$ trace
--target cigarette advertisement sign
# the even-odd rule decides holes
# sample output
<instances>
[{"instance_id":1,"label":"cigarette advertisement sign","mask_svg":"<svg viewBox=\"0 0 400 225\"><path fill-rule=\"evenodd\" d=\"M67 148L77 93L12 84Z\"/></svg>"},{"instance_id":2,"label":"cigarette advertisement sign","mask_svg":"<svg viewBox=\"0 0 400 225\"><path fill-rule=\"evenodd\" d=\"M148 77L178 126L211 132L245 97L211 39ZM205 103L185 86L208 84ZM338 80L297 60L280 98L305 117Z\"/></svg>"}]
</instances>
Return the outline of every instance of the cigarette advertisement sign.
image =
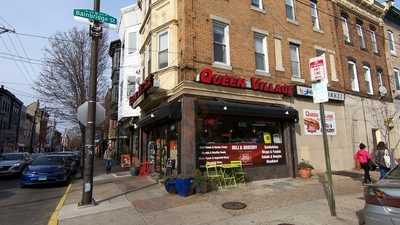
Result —
<instances>
[{"instance_id":1,"label":"cigarette advertisement sign","mask_svg":"<svg viewBox=\"0 0 400 225\"><path fill-rule=\"evenodd\" d=\"M304 109L303 112L304 127L305 135L322 135L322 130L319 110L316 110ZM336 135L336 123L335 112L325 111L326 128L327 134L328 135Z\"/></svg>"},{"instance_id":2,"label":"cigarette advertisement sign","mask_svg":"<svg viewBox=\"0 0 400 225\"><path fill-rule=\"evenodd\" d=\"M211 144L203 145L199 146L199 161L200 167L204 167L207 162L216 162L219 164L229 164L230 161L241 160L244 166L254 166L277 165L286 164L285 152L282 144L243 144L239 143L237 144Z\"/></svg>"}]
</instances>

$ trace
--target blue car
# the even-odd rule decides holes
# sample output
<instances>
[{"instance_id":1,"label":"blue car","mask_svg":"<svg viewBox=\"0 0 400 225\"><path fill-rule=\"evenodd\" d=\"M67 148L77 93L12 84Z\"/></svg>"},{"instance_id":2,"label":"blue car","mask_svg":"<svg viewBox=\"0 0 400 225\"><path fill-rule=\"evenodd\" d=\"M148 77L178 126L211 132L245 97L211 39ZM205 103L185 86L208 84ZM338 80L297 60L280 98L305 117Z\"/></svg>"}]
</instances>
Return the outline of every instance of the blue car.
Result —
<instances>
[{"instance_id":1,"label":"blue car","mask_svg":"<svg viewBox=\"0 0 400 225\"><path fill-rule=\"evenodd\" d=\"M20 182L21 187L24 187L39 184L66 184L69 182L70 174L70 170L65 167L66 162L58 157L47 156L43 156L36 159L28 166L25 169L22 174Z\"/></svg>"}]
</instances>

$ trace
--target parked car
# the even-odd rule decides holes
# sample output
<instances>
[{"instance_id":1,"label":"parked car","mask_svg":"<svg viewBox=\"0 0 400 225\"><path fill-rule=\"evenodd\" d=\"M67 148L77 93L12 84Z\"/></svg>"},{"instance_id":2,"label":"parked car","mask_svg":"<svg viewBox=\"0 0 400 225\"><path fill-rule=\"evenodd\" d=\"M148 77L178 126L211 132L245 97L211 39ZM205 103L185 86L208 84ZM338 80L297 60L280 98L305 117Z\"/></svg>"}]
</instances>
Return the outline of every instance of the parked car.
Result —
<instances>
[{"instance_id":1,"label":"parked car","mask_svg":"<svg viewBox=\"0 0 400 225\"><path fill-rule=\"evenodd\" d=\"M364 210L364 216L366 225L400 225L400 167L398 166L392 170L382 179L376 183L367 186L365 190L365 200L366 202Z\"/></svg>"},{"instance_id":2,"label":"parked car","mask_svg":"<svg viewBox=\"0 0 400 225\"><path fill-rule=\"evenodd\" d=\"M20 174L26 166L28 164L32 161L31 160L29 153L24 152L26 153L5 153L1 155L0 156L0 175L13 175Z\"/></svg>"},{"instance_id":3,"label":"parked car","mask_svg":"<svg viewBox=\"0 0 400 225\"><path fill-rule=\"evenodd\" d=\"M37 158L46 155L43 153L32 153L31 156L32 161L33 160L37 159Z\"/></svg>"},{"instance_id":4,"label":"parked car","mask_svg":"<svg viewBox=\"0 0 400 225\"><path fill-rule=\"evenodd\" d=\"M30 165L26 167L22 174L20 181L21 188L22 187L38 184L52 184L61 183L65 184L68 183L70 176L70 171L65 166L65 161L61 158L49 156L42 156L32 161Z\"/></svg>"},{"instance_id":5,"label":"parked car","mask_svg":"<svg viewBox=\"0 0 400 225\"><path fill-rule=\"evenodd\" d=\"M59 160L64 160L65 164L65 167L69 170L72 175L76 173L78 171L79 167L79 160L77 160L75 155L71 153L65 152L54 152L47 155L49 157L57 158Z\"/></svg>"}]
</instances>

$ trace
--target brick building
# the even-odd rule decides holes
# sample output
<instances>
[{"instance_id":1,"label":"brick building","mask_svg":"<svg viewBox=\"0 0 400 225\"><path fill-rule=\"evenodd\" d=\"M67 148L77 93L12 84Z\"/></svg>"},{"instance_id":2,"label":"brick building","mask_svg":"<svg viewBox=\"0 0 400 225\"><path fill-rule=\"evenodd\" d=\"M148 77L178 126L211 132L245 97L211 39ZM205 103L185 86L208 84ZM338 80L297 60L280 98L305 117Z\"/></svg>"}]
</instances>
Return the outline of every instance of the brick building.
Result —
<instances>
[{"instance_id":1,"label":"brick building","mask_svg":"<svg viewBox=\"0 0 400 225\"><path fill-rule=\"evenodd\" d=\"M232 160L240 160L245 164L247 172L252 179L295 176L299 159L309 160L318 169L324 169L323 148L318 106L312 103L310 87L309 59L318 56L325 56L328 76L331 101L326 104L329 140L333 168L337 170L353 168L351 135L347 133L345 101L345 94L356 94L349 91L348 73L343 70L348 67L344 57L343 45L338 36L338 19L334 16L342 5L328 0L312 1L282 1L264 0L242 1L211 1L143 0L138 2L141 8L143 21L140 31L143 84L130 100L133 107L141 106L142 115L137 124L141 130L140 144L141 150L141 159L152 162L157 172L163 172L169 163L175 166L177 173L192 174L196 168L203 168L205 161L228 162ZM386 65L383 52L378 56L366 56L374 70L378 65L382 70L383 83L388 84ZM379 5L368 6L383 14ZM374 24L378 32L383 32L378 23ZM379 93L374 91L374 95L365 97L377 98ZM357 57L364 52L354 50ZM377 40L383 48L383 38ZM361 89L364 94L364 83L360 82Z\"/></svg>"}]
</instances>

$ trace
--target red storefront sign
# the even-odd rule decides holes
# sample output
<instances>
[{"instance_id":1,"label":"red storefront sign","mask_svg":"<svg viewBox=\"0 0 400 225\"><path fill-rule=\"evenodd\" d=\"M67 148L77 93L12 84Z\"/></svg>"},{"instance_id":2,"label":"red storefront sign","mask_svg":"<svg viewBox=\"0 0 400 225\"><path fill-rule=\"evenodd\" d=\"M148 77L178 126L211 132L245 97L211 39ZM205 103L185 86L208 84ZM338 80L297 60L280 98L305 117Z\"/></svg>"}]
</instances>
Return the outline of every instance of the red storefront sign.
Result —
<instances>
[{"instance_id":1,"label":"red storefront sign","mask_svg":"<svg viewBox=\"0 0 400 225\"><path fill-rule=\"evenodd\" d=\"M200 167L204 167L206 162L216 162L219 164L227 164L231 161L239 160L243 162L241 163L246 166L254 166L277 165L281 165L286 163L285 151L283 145L284 144L239 144L211 144L199 146L199 158L198 158Z\"/></svg>"},{"instance_id":2,"label":"red storefront sign","mask_svg":"<svg viewBox=\"0 0 400 225\"><path fill-rule=\"evenodd\" d=\"M134 95L130 96L129 100L129 104L132 105L133 105L136 100L148 90L152 87L153 87L154 81L152 73L151 75L149 75L139 87L137 92L134 93Z\"/></svg>"},{"instance_id":3,"label":"red storefront sign","mask_svg":"<svg viewBox=\"0 0 400 225\"><path fill-rule=\"evenodd\" d=\"M255 91L258 91L278 94L282 94L288 96L293 96L294 92L294 86L292 85L280 84L276 84L270 83L254 77L249 80L242 78L229 74L220 74L215 72L209 68L204 68L199 74L197 80L198 82L206 84L210 84L228 87L246 89L251 89Z\"/></svg>"}]
</instances>

